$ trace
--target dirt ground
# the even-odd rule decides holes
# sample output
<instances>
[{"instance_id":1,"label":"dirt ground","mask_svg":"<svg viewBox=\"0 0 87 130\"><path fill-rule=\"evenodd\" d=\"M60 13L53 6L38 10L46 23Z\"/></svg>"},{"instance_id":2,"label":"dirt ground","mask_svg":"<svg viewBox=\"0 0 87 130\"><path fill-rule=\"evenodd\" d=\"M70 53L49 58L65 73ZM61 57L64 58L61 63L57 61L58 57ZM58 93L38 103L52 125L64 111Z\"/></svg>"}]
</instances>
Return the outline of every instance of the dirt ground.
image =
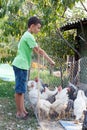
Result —
<instances>
[{"instance_id":1,"label":"dirt ground","mask_svg":"<svg viewBox=\"0 0 87 130\"><path fill-rule=\"evenodd\" d=\"M16 119L15 115L16 111L14 100L12 100L8 98L0 98L0 130L37 130L38 128L38 123L36 118L32 110L29 110L30 114L29 112L29 118L26 120L22 120Z\"/></svg>"},{"instance_id":2,"label":"dirt ground","mask_svg":"<svg viewBox=\"0 0 87 130\"><path fill-rule=\"evenodd\" d=\"M13 99L5 98L0 98L0 130L45 130L47 129L41 129L43 128L39 126L38 122L34 113L32 109L29 109L29 118L26 120L22 120L16 119L15 114L16 112L15 103ZM55 128L57 128L57 130L64 130L62 126L57 122L57 124ZM49 129L46 130L51 130L51 128ZM53 128L52 130L55 130Z\"/></svg>"},{"instance_id":3,"label":"dirt ground","mask_svg":"<svg viewBox=\"0 0 87 130\"><path fill-rule=\"evenodd\" d=\"M64 129L60 124L58 121L54 121L50 122L46 121L42 121L41 123L40 121L41 126L41 130L64 130Z\"/></svg>"}]
</instances>

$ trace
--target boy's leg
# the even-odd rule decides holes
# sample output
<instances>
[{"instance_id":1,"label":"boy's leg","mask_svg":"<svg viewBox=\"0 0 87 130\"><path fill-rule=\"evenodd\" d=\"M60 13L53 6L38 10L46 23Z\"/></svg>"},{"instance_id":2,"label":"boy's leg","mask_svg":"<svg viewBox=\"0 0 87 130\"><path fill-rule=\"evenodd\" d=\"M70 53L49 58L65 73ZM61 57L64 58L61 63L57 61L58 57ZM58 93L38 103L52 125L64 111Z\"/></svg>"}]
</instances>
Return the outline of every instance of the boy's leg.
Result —
<instances>
[{"instance_id":1,"label":"boy's leg","mask_svg":"<svg viewBox=\"0 0 87 130\"><path fill-rule=\"evenodd\" d=\"M17 110L17 115L20 115L25 116L27 113L28 115L28 113L25 108L24 103L24 94L15 94L15 99Z\"/></svg>"},{"instance_id":2,"label":"boy's leg","mask_svg":"<svg viewBox=\"0 0 87 130\"><path fill-rule=\"evenodd\" d=\"M25 107L24 100L24 94L23 96L22 104L23 108L23 112L26 114L28 114L28 113Z\"/></svg>"},{"instance_id":3,"label":"boy's leg","mask_svg":"<svg viewBox=\"0 0 87 130\"><path fill-rule=\"evenodd\" d=\"M17 110L17 115L20 115L25 116L23 103L24 99L22 98L24 98L24 94L22 94L16 93L15 95L15 99Z\"/></svg>"},{"instance_id":4,"label":"boy's leg","mask_svg":"<svg viewBox=\"0 0 87 130\"><path fill-rule=\"evenodd\" d=\"M16 67L13 67L15 74L15 83L16 81L15 90L15 99L17 110L17 115L24 116L26 116L27 112L28 113L25 109L24 104L24 94L26 91L26 87L27 83L26 85L27 77L27 71L25 70L20 69Z\"/></svg>"},{"instance_id":5,"label":"boy's leg","mask_svg":"<svg viewBox=\"0 0 87 130\"><path fill-rule=\"evenodd\" d=\"M19 100L19 94L15 94L15 100L17 112L17 115L20 115L20 108L19 103L20 105Z\"/></svg>"}]
</instances>

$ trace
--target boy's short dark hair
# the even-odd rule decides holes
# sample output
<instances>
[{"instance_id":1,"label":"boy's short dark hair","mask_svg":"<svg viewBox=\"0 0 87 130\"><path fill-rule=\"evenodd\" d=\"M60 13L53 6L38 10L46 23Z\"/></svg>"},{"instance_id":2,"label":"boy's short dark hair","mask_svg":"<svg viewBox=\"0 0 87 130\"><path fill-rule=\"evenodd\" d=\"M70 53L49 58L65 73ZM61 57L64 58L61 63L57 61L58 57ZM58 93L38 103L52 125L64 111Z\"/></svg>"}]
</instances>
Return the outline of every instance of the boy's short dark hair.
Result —
<instances>
[{"instance_id":1,"label":"boy's short dark hair","mask_svg":"<svg viewBox=\"0 0 87 130\"><path fill-rule=\"evenodd\" d=\"M30 18L28 21L28 28L33 24L37 25L38 23L41 24L41 20L39 19L35 16L31 17Z\"/></svg>"}]
</instances>

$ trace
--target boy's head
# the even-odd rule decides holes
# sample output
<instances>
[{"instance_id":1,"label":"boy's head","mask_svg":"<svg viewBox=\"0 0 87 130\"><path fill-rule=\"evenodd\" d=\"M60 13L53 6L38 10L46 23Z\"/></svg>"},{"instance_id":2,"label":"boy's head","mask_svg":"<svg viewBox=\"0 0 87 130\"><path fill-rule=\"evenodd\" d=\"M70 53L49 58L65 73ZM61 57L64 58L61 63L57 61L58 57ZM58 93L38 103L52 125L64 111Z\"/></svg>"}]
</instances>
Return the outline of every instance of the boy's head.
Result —
<instances>
[{"instance_id":1,"label":"boy's head","mask_svg":"<svg viewBox=\"0 0 87 130\"><path fill-rule=\"evenodd\" d=\"M38 18L34 16L32 17L28 20L28 28L31 33L35 33L35 34L39 32L41 27L41 22L39 18L38 20Z\"/></svg>"}]
</instances>

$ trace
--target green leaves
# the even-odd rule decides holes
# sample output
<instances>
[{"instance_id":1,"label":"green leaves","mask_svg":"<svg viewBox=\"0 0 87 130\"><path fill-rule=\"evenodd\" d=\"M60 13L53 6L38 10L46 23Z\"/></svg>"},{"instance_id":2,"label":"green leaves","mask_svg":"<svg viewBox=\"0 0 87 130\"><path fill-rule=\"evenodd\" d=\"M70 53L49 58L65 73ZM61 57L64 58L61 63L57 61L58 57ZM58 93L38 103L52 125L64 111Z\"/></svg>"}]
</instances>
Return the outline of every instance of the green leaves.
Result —
<instances>
[{"instance_id":1,"label":"green leaves","mask_svg":"<svg viewBox=\"0 0 87 130\"><path fill-rule=\"evenodd\" d=\"M8 0L0 0L0 18L4 17L4 16L6 13L7 5L6 7Z\"/></svg>"},{"instance_id":2,"label":"green leaves","mask_svg":"<svg viewBox=\"0 0 87 130\"><path fill-rule=\"evenodd\" d=\"M27 0L1 0L0 3L0 18L1 16L0 27L1 37L0 42L3 42L7 44L11 50L10 54L13 53L15 53L11 55L12 57L8 56L12 59L16 52L15 46L17 46L17 44L20 38L24 31L26 31L27 27L27 22L28 18L34 15L38 16L41 20L42 20L43 24L41 31L36 37L37 41L44 50L52 57L59 57L64 58L69 52L69 54L73 54L73 51L67 46L62 38L56 33L58 28L64 24L68 19L68 21L72 19L68 18L66 14L65 13L68 7L71 8L76 4L74 3L80 1L78 0L37 0L31 0L33 1ZM70 37L66 34L64 34L65 38L69 37L69 39L68 39L70 43L72 42L72 38ZM16 44L13 47L15 51L12 50L11 46L13 45ZM75 15L75 19L77 16L77 15ZM77 14L77 12L75 13ZM4 52L4 49L3 50ZM6 55L7 57L7 54Z\"/></svg>"},{"instance_id":3,"label":"green leaves","mask_svg":"<svg viewBox=\"0 0 87 130\"><path fill-rule=\"evenodd\" d=\"M76 4L74 3L80 1L78 0L62 0L62 2L63 6L71 8Z\"/></svg>"}]
</instances>

